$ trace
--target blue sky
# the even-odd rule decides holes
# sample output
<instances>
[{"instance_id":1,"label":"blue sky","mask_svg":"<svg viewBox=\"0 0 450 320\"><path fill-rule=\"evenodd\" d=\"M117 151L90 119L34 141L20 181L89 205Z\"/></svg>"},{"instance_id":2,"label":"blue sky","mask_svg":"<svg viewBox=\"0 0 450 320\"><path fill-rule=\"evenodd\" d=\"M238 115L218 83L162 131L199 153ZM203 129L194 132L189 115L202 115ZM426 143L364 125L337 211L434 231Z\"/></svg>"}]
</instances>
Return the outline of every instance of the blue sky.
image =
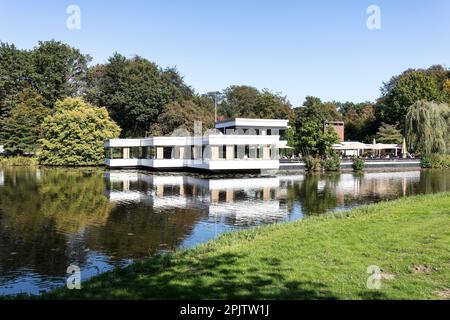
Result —
<instances>
[{"instance_id":1,"label":"blue sky","mask_svg":"<svg viewBox=\"0 0 450 320\"><path fill-rule=\"evenodd\" d=\"M140 1L28 0L0 0L0 40L15 44L20 48L32 48L40 40L56 39L67 43L92 56L94 63L104 63L115 50L128 57L140 55L165 67L176 66L191 86L199 93L221 89L234 84L245 84L284 93L295 106L301 105L306 95L314 95L326 100L355 101L375 100L379 95L382 82L410 67L417 68L438 64L450 65L450 0L385 0L316 0L312 1L288 0L145 0ZM66 26L67 14L66 9L71 3L81 8L81 30L69 30ZM381 30L369 30L366 26L368 5L377 4L381 10Z\"/></svg>"}]
</instances>

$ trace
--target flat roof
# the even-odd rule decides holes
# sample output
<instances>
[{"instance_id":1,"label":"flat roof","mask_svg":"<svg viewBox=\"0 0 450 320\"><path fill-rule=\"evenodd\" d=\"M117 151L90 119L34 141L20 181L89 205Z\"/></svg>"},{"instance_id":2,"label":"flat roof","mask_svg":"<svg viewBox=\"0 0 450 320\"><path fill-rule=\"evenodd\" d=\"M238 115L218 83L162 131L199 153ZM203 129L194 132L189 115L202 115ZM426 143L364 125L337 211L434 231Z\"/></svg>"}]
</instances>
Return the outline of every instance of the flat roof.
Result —
<instances>
[{"instance_id":1,"label":"flat roof","mask_svg":"<svg viewBox=\"0 0 450 320\"><path fill-rule=\"evenodd\" d=\"M263 119L241 118L232 118L234 119L229 119L215 123L215 127L219 129L220 128L224 128L233 126L254 127L280 128L288 128L288 124L289 120L285 119Z\"/></svg>"},{"instance_id":2,"label":"flat roof","mask_svg":"<svg viewBox=\"0 0 450 320\"><path fill-rule=\"evenodd\" d=\"M342 124L343 126L344 122L345 121L329 121L327 120L323 122L326 124Z\"/></svg>"},{"instance_id":3,"label":"flat roof","mask_svg":"<svg viewBox=\"0 0 450 320\"><path fill-rule=\"evenodd\" d=\"M394 144L384 144L380 143L374 144L367 144L355 141L343 141L345 142L338 143L333 145L333 148L337 150L363 150L361 149L373 150L398 149L402 149L402 145Z\"/></svg>"}]
</instances>

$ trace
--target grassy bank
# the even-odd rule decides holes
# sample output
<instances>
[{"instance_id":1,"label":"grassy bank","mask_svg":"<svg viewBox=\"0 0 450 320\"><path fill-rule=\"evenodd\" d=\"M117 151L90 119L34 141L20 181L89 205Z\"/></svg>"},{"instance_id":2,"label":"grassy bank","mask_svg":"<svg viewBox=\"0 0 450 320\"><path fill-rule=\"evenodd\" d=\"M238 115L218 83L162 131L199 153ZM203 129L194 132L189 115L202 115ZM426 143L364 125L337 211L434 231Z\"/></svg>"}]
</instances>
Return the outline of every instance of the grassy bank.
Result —
<instances>
[{"instance_id":1,"label":"grassy bank","mask_svg":"<svg viewBox=\"0 0 450 320\"><path fill-rule=\"evenodd\" d=\"M19 157L0 157L0 167L6 167L25 166L37 166L38 162L37 158L31 157L23 157L17 156Z\"/></svg>"},{"instance_id":2,"label":"grassy bank","mask_svg":"<svg viewBox=\"0 0 450 320\"><path fill-rule=\"evenodd\" d=\"M154 257L125 268L101 275L83 284L81 290L58 289L43 298L80 298L84 299L103 298L124 299L137 298L162 299L166 298L213 299L239 298L290 299L416 299L449 299L450 292L450 193L419 196L363 207L344 213L308 219L291 223L279 224L223 235L219 239L193 249ZM383 279L380 290L369 290L366 285L368 277L367 268L370 264L381 267Z\"/></svg>"}]
</instances>

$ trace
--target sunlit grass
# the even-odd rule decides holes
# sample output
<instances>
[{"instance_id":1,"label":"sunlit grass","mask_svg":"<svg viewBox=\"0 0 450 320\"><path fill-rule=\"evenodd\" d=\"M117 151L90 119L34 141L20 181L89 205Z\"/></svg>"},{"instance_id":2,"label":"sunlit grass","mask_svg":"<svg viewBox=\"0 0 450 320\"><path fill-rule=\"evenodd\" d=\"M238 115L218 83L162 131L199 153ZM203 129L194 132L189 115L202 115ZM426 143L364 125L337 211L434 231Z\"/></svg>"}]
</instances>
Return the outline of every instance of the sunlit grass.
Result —
<instances>
[{"instance_id":1,"label":"sunlit grass","mask_svg":"<svg viewBox=\"0 0 450 320\"><path fill-rule=\"evenodd\" d=\"M104 274L82 284L82 290L58 289L43 298L120 299L227 299L231 298L274 299L446 299L450 289L450 193L434 195L418 196L363 207L343 213L336 213L295 222L260 227L250 230L226 234L215 240L194 249L156 256L126 268ZM369 290L366 285L369 274L365 271L369 265L378 265L384 274L380 290Z\"/></svg>"}]
</instances>

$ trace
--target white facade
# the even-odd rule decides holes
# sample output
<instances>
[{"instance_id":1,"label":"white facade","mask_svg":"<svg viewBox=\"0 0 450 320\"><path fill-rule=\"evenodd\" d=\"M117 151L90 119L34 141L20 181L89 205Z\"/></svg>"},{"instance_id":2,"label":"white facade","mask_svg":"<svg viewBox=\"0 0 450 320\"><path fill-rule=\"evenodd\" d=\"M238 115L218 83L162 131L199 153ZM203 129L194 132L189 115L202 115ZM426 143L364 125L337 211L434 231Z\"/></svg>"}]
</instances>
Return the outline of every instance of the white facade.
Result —
<instances>
[{"instance_id":1,"label":"white facade","mask_svg":"<svg viewBox=\"0 0 450 320\"><path fill-rule=\"evenodd\" d=\"M154 169L174 170L186 168L190 169L214 171L232 171L275 170L279 169L278 150L287 147L287 141L283 140L281 135L288 127L288 120L233 119L226 122L216 123L216 131L202 136L185 136L155 137L136 139L112 139L105 142L107 153L106 166L115 168L140 167Z\"/></svg>"}]
</instances>

